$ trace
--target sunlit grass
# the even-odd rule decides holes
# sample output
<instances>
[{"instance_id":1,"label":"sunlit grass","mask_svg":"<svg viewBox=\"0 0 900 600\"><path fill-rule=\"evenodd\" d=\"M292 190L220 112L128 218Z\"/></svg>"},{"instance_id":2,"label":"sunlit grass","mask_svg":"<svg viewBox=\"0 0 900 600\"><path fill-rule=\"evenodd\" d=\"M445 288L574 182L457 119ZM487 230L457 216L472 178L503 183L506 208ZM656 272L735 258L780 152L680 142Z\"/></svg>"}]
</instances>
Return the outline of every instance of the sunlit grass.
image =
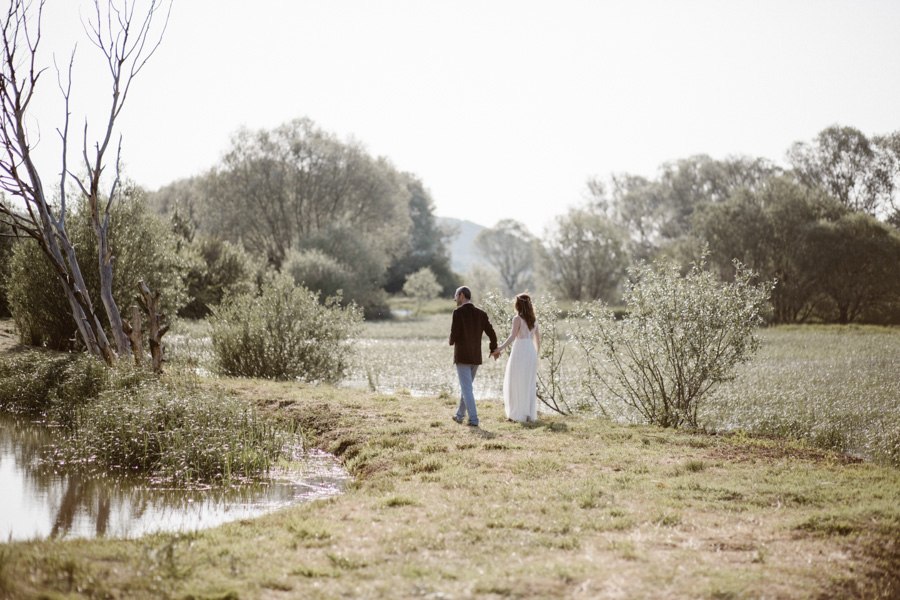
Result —
<instances>
[{"instance_id":1,"label":"sunlit grass","mask_svg":"<svg viewBox=\"0 0 900 600\"><path fill-rule=\"evenodd\" d=\"M720 388L704 412L704 421L709 429L720 430L743 429L757 433L799 438L813 445L900 466L900 331L886 328L833 326L777 328L763 332L763 346L753 362L740 369L737 379Z\"/></svg>"},{"instance_id":2,"label":"sunlit grass","mask_svg":"<svg viewBox=\"0 0 900 600\"><path fill-rule=\"evenodd\" d=\"M560 598L835 597L833 580L897 590L887 575L898 563L889 546L900 531L900 472L816 450L797 442L746 435L713 435L610 422L583 415L569 417L541 414L534 424L506 423L501 403L493 398L480 403L481 427L475 430L449 421L448 398L411 396L253 379L210 378L200 385L252 403L266 419L305 428L315 446L336 454L354 477L345 494L186 535L150 535L137 540L46 541L14 544L4 566L11 597L232 597L365 598L464 597Z\"/></svg>"},{"instance_id":3,"label":"sunlit grass","mask_svg":"<svg viewBox=\"0 0 900 600\"><path fill-rule=\"evenodd\" d=\"M749 365L740 368L736 380L723 385L702 404L701 425L712 432L737 430L802 439L813 446L855 454L870 460L900 465L900 352L900 332L886 327L782 327L762 330L762 348ZM448 346L449 315L434 315L426 318L364 323L352 374L342 385L382 392L408 390L415 395L441 395L454 400L458 394L458 383L452 363L452 347ZM501 398L506 357L496 362L487 358L476 378L475 392L478 399ZM579 382L581 361L570 345L566 351L562 387L571 405L577 405L582 397ZM636 418L628 409L610 400L602 406L608 416L627 422ZM501 341L508 332L497 331ZM487 357L487 341L482 349Z\"/></svg>"}]
</instances>

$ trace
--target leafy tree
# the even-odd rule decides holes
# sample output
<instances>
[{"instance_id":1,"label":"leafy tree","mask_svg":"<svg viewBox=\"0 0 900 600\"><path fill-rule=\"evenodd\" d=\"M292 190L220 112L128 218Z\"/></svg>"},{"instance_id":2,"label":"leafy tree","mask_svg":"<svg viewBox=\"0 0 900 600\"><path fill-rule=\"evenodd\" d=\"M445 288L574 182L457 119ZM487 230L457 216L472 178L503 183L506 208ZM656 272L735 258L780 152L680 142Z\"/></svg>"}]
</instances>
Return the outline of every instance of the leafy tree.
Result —
<instances>
[{"instance_id":1,"label":"leafy tree","mask_svg":"<svg viewBox=\"0 0 900 600\"><path fill-rule=\"evenodd\" d=\"M809 227L820 220L837 220L847 210L821 191L798 184L787 177L773 177L754 189L741 187L725 202L700 206L692 218L694 234L708 246L710 263L726 280L733 272L732 261L738 259L765 279L777 281L772 294L773 320L777 323L789 323L806 320L813 314L817 304L817 273L809 267L810 261L816 261L817 251L808 238Z\"/></svg>"},{"instance_id":2,"label":"leafy tree","mask_svg":"<svg viewBox=\"0 0 900 600\"><path fill-rule=\"evenodd\" d=\"M386 159L370 157L359 143L342 141L319 128L310 119L296 119L273 130L251 131L244 129L237 132L221 164L211 175L201 219L209 224L211 232L231 241L241 240L247 250L278 268L291 248L303 246L306 240L337 226L352 229L354 237L369 247L368 252L383 254L377 260L384 265L377 276L382 277L387 266L405 248L411 224L408 207L409 194L401 177Z\"/></svg>"},{"instance_id":3,"label":"leafy tree","mask_svg":"<svg viewBox=\"0 0 900 600\"><path fill-rule=\"evenodd\" d=\"M534 248L535 240L522 223L509 219L498 221L494 228L486 228L479 232L474 242L485 260L497 270L509 293L517 293L527 288L533 284L531 277L534 269Z\"/></svg>"},{"instance_id":4,"label":"leafy tree","mask_svg":"<svg viewBox=\"0 0 900 600\"><path fill-rule=\"evenodd\" d=\"M385 290L390 293L396 293L402 289L407 277L423 268L430 269L441 286L443 292L449 294L458 286L459 282L450 265L450 256L448 241L452 234L438 224L433 213L434 207L430 194L424 187L421 181L409 174L405 174L406 186L409 193L409 214L412 224L408 248L394 260L388 269L385 286Z\"/></svg>"},{"instance_id":5,"label":"leafy tree","mask_svg":"<svg viewBox=\"0 0 900 600\"><path fill-rule=\"evenodd\" d=\"M190 265L185 275L188 295L190 299L179 313L180 316L197 319L206 317L210 312L211 308L221 303L225 296L237 293L246 293L252 290L257 267L242 246L210 236L200 236L197 240L186 244L185 252L193 253L196 258Z\"/></svg>"},{"instance_id":6,"label":"leafy tree","mask_svg":"<svg viewBox=\"0 0 900 600\"><path fill-rule=\"evenodd\" d=\"M438 297L442 290L442 286L438 283L434 274L427 266L408 276L403 288L403 292L416 300L416 306L415 315L419 316L423 304Z\"/></svg>"},{"instance_id":7,"label":"leafy tree","mask_svg":"<svg viewBox=\"0 0 900 600\"><path fill-rule=\"evenodd\" d=\"M302 251L290 250L282 267L282 272L289 274L296 284L318 293L321 299L342 295L345 288L353 286L353 274L348 268L337 260L321 250L314 248Z\"/></svg>"},{"instance_id":8,"label":"leafy tree","mask_svg":"<svg viewBox=\"0 0 900 600\"><path fill-rule=\"evenodd\" d=\"M209 234L210 228L210 223L203 219L205 200L210 194L209 188L211 183L211 178L203 175L175 181L154 192L148 193L148 202L154 211L160 214L168 216L178 225L177 229L188 241L192 241L195 232Z\"/></svg>"},{"instance_id":9,"label":"leafy tree","mask_svg":"<svg viewBox=\"0 0 900 600\"><path fill-rule=\"evenodd\" d=\"M821 188L850 209L867 213L874 216L887 214L894 206L895 182L900 170L900 156L897 152L897 133L869 140L859 129L834 125L821 131L812 144L801 142L796 142L786 154L797 178L808 186Z\"/></svg>"},{"instance_id":10,"label":"leafy tree","mask_svg":"<svg viewBox=\"0 0 900 600\"><path fill-rule=\"evenodd\" d=\"M12 253L16 244L15 234L10 226L0 220L0 317L10 317L9 304L6 292L9 280L10 272L10 261ZM49 279L53 279L52 272Z\"/></svg>"},{"instance_id":11,"label":"leafy tree","mask_svg":"<svg viewBox=\"0 0 900 600\"><path fill-rule=\"evenodd\" d=\"M861 213L849 213L835 221L822 220L812 225L807 233L808 242L812 249L806 256L804 267L814 275L818 289L829 302L829 310L823 314L843 324L859 320L865 315L888 305L896 305L900 299L900 232L868 215Z\"/></svg>"},{"instance_id":12,"label":"leafy tree","mask_svg":"<svg viewBox=\"0 0 900 600\"><path fill-rule=\"evenodd\" d=\"M13 246L8 265L8 273L4 290L20 341L25 345L44 346L54 349L68 349L77 347L81 338L73 338L73 332L78 333L66 296L62 295L54 278L57 273L38 245L31 240L24 239Z\"/></svg>"},{"instance_id":13,"label":"leafy tree","mask_svg":"<svg viewBox=\"0 0 900 600\"><path fill-rule=\"evenodd\" d=\"M361 307L367 318L382 317L390 313L387 304L387 296L383 288L384 278L390 257L389 251L379 247L381 243L390 244L390 240L359 236L355 227L345 222L335 222L331 226L322 229L304 238L297 249L301 254L316 251L328 257L339 268L331 274L341 279L342 302L345 306L352 302Z\"/></svg>"},{"instance_id":14,"label":"leafy tree","mask_svg":"<svg viewBox=\"0 0 900 600\"><path fill-rule=\"evenodd\" d=\"M132 306L137 284L142 278L152 290L160 292L163 312L175 314L189 301L183 277L193 264L191 254L183 249L179 251L178 239L166 220L150 211L139 188L128 186L120 190L110 208L109 221L109 243L115 245L117 274L112 290L116 305ZM59 349L71 349L78 345L78 330L66 298L50 275L56 270L36 243L26 239L18 244L10 260L10 276L7 287L11 311L23 342L34 345L46 345ZM69 232L75 251L75 260L90 261L97 253L97 240L93 233L89 201L83 197L69 216ZM102 284L98 271L90 270L84 274L87 295L98 294Z\"/></svg>"},{"instance_id":15,"label":"leafy tree","mask_svg":"<svg viewBox=\"0 0 900 600\"><path fill-rule=\"evenodd\" d=\"M574 300L591 300L602 298L609 301L613 300L620 282L629 263L624 233L600 209L595 203L582 208L573 208L566 214L556 218L555 226L545 240L540 262L542 276L563 298Z\"/></svg>"},{"instance_id":16,"label":"leafy tree","mask_svg":"<svg viewBox=\"0 0 900 600\"><path fill-rule=\"evenodd\" d=\"M369 317L383 312L386 298L382 290L389 266L407 249L411 224L407 181L384 158L372 158L359 143L342 141L319 128L310 119L297 119L270 131L241 130L233 138L231 148L218 168L210 174L200 215L210 232L234 243L241 242L248 251L276 268L281 268L291 248L301 252L315 249L328 255L350 273L349 282L343 289L344 302L353 301L364 307Z\"/></svg>"},{"instance_id":17,"label":"leafy tree","mask_svg":"<svg viewBox=\"0 0 900 600\"><path fill-rule=\"evenodd\" d=\"M606 410L610 399L624 404L649 423L664 427L699 426L699 407L714 386L733 377L735 365L748 362L760 344L756 334L772 283L753 284L757 276L737 263L733 283L722 283L701 263L695 264L683 278L677 262L638 265L632 272L623 294L628 310L625 319L616 320L610 308L601 301L577 306L568 317L572 338L586 360L583 387L600 409Z\"/></svg>"},{"instance_id":18,"label":"leafy tree","mask_svg":"<svg viewBox=\"0 0 900 600\"><path fill-rule=\"evenodd\" d=\"M473 302L479 302L476 298L481 297L489 292L499 292L503 285L497 271L488 265L482 262L475 262L471 264L464 277L464 283L472 290L473 296Z\"/></svg>"},{"instance_id":19,"label":"leafy tree","mask_svg":"<svg viewBox=\"0 0 900 600\"><path fill-rule=\"evenodd\" d=\"M698 207L723 201L740 188L755 189L771 176L779 174L781 170L765 159L738 156L716 161L705 154L664 164L657 180L627 174L613 175L609 198L605 186L595 179L587 182L592 201L602 207L614 220L628 231L633 255L636 260L650 260L662 250L691 234L691 216Z\"/></svg>"},{"instance_id":20,"label":"leafy tree","mask_svg":"<svg viewBox=\"0 0 900 600\"><path fill-rule=\"evenodd\" d=\"M663 242L662 233L667 219L664 189L660 183L641 176L621 174L612 176L612 199L606 197L606 186L596 180L589 181L588 185L592 200L613 215L613 219L628 232L632 254L635 260L648 260L658 252Z\"/></svg>"}]
</instances>

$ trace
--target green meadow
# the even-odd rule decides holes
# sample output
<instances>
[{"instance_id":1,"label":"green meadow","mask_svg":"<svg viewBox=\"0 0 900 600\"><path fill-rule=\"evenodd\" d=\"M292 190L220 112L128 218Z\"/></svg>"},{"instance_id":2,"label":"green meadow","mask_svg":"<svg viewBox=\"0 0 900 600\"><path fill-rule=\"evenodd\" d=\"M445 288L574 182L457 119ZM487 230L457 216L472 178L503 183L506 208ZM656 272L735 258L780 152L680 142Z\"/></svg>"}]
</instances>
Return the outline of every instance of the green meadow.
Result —
<instances>
[{"instance_id":1,"label":"green meadow","mask_svg":"<svg viewBox=\"0 0 900 600\"><path fill-rule=\"evenodd\" d=\"M705 411L705 431L679 431L599 419L590 414L566 416L543 413L534 424L505 423L501 401L489 392L502 373L504 359L479 371L481 428L471 429L449 420L457 402L445 314L365 325L357 345L360 374L340 387L213 377L200 324L186 324L173 338L170 378L187 376L206 394L250 403L269 424L302 431L307 443L335 454L355 479L345 494L198 532L157 534L136 539L15 542L0 546L0 598L890 598L900 596L900 470L891 465L890 440L896 435L898 334L889 328L781 328L762 331L764 342L757 359L720 390Z\"/></svg>"},{"instance_id":2,"label":"green meadow","mask_svg":"<svg viewBox=\"0 0 900 600\"><path fill-rule=\"evenodd\" d=\"M835 450L878 463L900 466L900 355L900 329L863 326L783 326L761 330L762 347L751 363L738 368L735 379L720 386L704 406L703 423L709 433L725 433L741 430L750 433L794 438L824 449ZM389 393L402 392L417 395L456 395L456 375L452 365L452 348L448 346L449 315L441 314L415 319L366 323L360 336L354 374L346 385ZM505 360L485 362L476 378L476 394L489 398L500 398ZM567 348L563 365L563 389L568 400L579 398L580 361L575 349ZM610 401L601 408L625 421L634 420L627 408ZM565 339L566 323L560 323L560 336ZM501 342L509 333L497 331Z\"/></svg>"}]
</instances>

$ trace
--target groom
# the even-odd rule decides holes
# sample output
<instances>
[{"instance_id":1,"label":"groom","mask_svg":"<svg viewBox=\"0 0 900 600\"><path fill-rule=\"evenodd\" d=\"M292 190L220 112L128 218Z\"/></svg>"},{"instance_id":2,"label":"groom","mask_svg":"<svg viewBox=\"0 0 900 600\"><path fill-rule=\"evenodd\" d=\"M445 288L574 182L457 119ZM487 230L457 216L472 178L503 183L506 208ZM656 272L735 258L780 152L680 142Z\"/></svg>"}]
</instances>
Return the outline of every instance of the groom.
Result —
<instances>
[{"instance_id":1,"label":"groom","mask_svg":"<svg viewBox=\"0 0 900 600\"><path fill-rule=\"evenodd\" d=\"M492 355L497 347L497 337L486 313L471 303L471 290L464 286L457 289L455 296L457 307L453 312L449 344L454 347L454 356L461 392L460 404L457 413L451 418L461 424L468 411L468 426L478 427L478 419L472 386L478 367L482 362L481 346L483 333L487 334L490 343L489 348Z\"/></svg>"}]
</instances>

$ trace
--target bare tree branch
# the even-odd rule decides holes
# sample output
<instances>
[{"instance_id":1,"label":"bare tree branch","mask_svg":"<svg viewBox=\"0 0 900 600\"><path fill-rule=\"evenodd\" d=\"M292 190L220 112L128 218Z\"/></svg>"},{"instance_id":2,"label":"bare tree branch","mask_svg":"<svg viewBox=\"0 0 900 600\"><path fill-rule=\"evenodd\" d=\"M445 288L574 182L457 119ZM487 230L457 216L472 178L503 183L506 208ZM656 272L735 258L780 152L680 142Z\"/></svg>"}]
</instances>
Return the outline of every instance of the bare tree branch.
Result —
<instances>
[{"instance_id":1,"label":"bare tree branch","mask_svg":"<svg viewBox=\"0 0 900 600\"><path fill-rule=\"evenodd\" d=\"M0 220L11 227L14 235L24 235L36 240L58 274L83 340L89 351L111 363L116 357L91 302L76 256L65 229L67 204L66 183L70 178L88 199L95 233L98 239L102 299L120 354L130 349L111 290L113 254L108 243L109 212L120 181L122 138L120 133L116 157L115 176L104 204L102 221L99 208L101 178L105 169L105 156L132 81L159 46L171 12L171 0L163 27L158 38L151 39L151 25L162 4L161 0L152 0L142 22L135 21L135 3L131 0L107 0L105 25L100 0L94 2L97 20L88 33L93 43L100 48L110 67L112 100L102 141L95 144L93 161L87 152L88 122L84 124L82 153L87 179L79 178L68 167L70 108L75 50L71 54L65 79L59 67L57 82L65 104L64 124L58 131L62 144L58 217L47 199L41 178L32 157L32 150L37 144L29 139L26 117L43 69L37 67L37 51L40 44L44 0L39 1L36 16L28 0L11 0L0 33L0 109L0 192L5 192L22 205L15 205L0 193Z\"/></svg>"}]
</instances>

